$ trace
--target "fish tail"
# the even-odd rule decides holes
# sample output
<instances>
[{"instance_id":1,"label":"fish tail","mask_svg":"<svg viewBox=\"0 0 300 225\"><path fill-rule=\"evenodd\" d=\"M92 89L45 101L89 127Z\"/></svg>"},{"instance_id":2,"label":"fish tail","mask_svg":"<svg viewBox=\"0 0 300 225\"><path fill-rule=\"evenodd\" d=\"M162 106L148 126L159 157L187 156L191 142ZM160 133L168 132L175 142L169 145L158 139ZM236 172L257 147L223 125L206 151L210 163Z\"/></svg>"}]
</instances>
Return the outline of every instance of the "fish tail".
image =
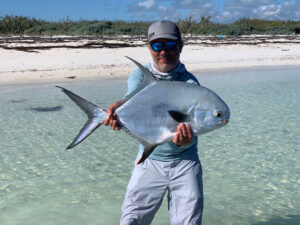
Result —
<instances>
[{"instance_id":1,"label":"fish tail","mask_svg":"<svg viewBox=\"0 0 300 225\"><path fill-rule=\"evenodd\" d=\"M69 149L74 147L84 140L86 138L103 123L107 116L107 114L105 111L94 104L84 99L70 91L62 87L58 86L55 86L59 88L72 100L87 114L88 118L87 122L85 124L76 137L73 141L66 149Z\"/></svg>"}]
</instances>

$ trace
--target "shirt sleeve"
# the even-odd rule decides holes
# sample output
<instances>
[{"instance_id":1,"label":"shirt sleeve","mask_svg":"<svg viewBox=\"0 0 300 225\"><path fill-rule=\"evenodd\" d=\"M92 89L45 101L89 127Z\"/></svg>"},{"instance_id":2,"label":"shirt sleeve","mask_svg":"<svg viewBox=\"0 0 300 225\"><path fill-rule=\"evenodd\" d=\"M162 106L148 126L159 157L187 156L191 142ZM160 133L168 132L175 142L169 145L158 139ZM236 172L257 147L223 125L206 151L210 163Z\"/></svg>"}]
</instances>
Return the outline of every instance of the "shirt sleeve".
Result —
<instances>
[{"instance_id":1,"label":"shirt sleeve","mask_svg":"<svg viewBox=\"0 0 300 225\"><path fill-rule=\"evenodd\" d=\"M127 97L129 95L141 85L143 81L143 76L140 70L138 69L137 69L130 73L127 83L128 87L127 94L126 92L125 97Z\"/></svg>"}]
</instances>

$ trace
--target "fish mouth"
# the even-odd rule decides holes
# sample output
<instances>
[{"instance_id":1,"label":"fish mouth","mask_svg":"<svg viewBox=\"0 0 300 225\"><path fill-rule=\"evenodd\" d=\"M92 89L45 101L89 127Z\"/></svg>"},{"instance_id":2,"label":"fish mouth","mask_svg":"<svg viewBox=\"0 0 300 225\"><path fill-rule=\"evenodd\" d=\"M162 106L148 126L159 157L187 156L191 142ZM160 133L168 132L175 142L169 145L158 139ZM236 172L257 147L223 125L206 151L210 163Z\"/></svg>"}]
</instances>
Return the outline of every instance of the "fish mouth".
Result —
<instances>
[{"instance_id":1,"label":"fish mouth","mask_svg":"<svg viewBox=\"0 0 300 225\"><path fill-rule=\"evenodd\" d=\"M226 119L222 120L222 125L225 125L229 123L229 119Z\"/></svg>"}]
</instances>

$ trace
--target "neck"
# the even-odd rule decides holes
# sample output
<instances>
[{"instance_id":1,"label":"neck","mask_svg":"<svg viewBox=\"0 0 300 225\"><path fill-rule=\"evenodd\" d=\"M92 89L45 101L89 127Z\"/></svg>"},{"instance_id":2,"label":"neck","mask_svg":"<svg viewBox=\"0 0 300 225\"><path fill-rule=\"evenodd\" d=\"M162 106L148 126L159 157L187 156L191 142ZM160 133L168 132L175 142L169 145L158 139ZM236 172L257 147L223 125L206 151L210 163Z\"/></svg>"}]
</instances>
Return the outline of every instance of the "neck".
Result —
<instances>
[{"instance_id":1,"label":"neck","mask_svg":"<svg viewBox=\"0 0 300 225\"><path fill-rule=\"evenodd\" d=\"M185 70L185 66L181 63L179 62L176 68L168 72L161 72L155 68L154 63L154 61L151 61L151 71L156 78L160 80L177 80L177 78L182 71Z\"/></svg>"}]
</instances>

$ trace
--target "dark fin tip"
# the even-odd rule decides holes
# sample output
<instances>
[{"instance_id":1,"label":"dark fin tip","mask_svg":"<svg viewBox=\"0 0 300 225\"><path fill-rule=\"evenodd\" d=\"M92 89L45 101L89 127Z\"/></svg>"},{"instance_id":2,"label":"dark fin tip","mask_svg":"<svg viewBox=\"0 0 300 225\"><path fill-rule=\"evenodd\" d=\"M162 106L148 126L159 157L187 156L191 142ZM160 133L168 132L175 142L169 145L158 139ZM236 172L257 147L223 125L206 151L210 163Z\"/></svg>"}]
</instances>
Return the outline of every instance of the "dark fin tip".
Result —
<instances>
[{"instance_id":1,"label":"dark fin tip","mask_svg":"<svg viewBox=\"0 0 300 225\"><path fill-rule=\"evenodd\" d=\"M137 165L145 161L153 151L157 145L158 144L153 144L155 145L150 145L149 147L145 148L143 153L142 157L138 160Z\"/></svg>"},{"instance_id":2,"label":"dark fin tip","mask_svg":"<svg viewBox=\"0 0 300 225\"><path fill-rule=\"evenodd\" d=\"M138 166L142 161L142 158L140 158L137 163Z\"/></svg>"}]
</instances>

